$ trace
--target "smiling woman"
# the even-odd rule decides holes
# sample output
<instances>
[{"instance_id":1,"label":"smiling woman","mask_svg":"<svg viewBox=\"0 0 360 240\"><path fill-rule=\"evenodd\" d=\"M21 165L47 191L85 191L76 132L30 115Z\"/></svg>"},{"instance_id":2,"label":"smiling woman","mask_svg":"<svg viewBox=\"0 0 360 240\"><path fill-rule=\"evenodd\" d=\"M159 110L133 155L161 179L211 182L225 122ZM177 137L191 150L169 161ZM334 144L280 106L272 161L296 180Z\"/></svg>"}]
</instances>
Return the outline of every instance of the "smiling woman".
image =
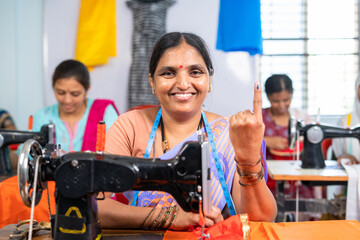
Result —
<instances>
[{"instance_id":1,"label":"smiling woman","mask_svg":"<svg viewBox=\"0 0 360 240\"><path fill-rule=\"evenodd\" d=\"M273 221L276 214L276 207L274 199L263 178L264 172L263 159L265 148L263 137L264 128L261 113L261 89L258 82L254 87L254 112L247 110L239 113L229 118L212 113L203 111L202 107L207 94L211 90L210 86L213 74L213 66L205 43L199 36L189 33L172 32L162 36L153 48L149 66L149 81L154 93L160 102L160 106L127 112L121 115L109 130L106 137L105 152L114 154L136 157L170 159L176 155L185 141L196 141L198 129L203 131L211 143L212 156L210 161L212 194L210 199L212 206L211 211L205 216L205 225L210 226L220 222L231 214L248 213L252 221ZM109 192L104 200L98 202L100 221L103 228L138 228L183 230L195 225L199 224L199 214L183 211L170 194L158 191L125 192L131 206L114 201ZM245 174L250 174L254 178L248 179Z\"/></svg>"},{"instance_id":2,"label":"smiling woman","mask_svg":"<svg viewBox=\"0 0 360 240\"><path fill-rule=\"evenodd\" d=\"M90 78L89 73L85 65L78 61L74 60L65 60L56 67L52 79L52 84L55 96L58 103L54 105L46 107L42 109L34 115L34 122L33 130L38 131L42 125L47 124L51 122L55 124L56 134L56 143L61 145L62 150L66 152L75 151L83 151L88 150L95 151L94 136L92 133L96 133L96 126L99 121L105 121L108 129L118 116L118 113L113 101L104 99L100 100L89 99L87 95L90 85Z\"/></svg>"},{"instance_id":3,"label":"smiling woman","mask_svg":"<svg viewBox=\"0 0 360 240\"><path fill-rule=\"evenodd\" d=\"M55 124L56 138L56 144L60 144L63 152L96 150L96 135L97 125L99 121L105 121L107 128L117 119L118 113L112 100L99 99L95 100L87 97L88 90L90 86L90 81L88 69L81 62L74 60L65 60L56 67L52 80L55 95L58 102L54 105L43 108L34 115L33 122L33 131L38 132L42 126L51 122ZM18 219L25 220L30 216L30 209L23 204L18 192L17 183L17 175L1 183L2 189L5 189L6 195L6 200L1 201L0 209L7 210L0 213L0 227L8 224L17 223ZM35 218L39 221L48 221L49 217L48 205L46 201L41 201L37 207ZM49 190L50 202L50 206L55 206L54 199L54 185L50 185Z\"/></svg>"}]
</instances>

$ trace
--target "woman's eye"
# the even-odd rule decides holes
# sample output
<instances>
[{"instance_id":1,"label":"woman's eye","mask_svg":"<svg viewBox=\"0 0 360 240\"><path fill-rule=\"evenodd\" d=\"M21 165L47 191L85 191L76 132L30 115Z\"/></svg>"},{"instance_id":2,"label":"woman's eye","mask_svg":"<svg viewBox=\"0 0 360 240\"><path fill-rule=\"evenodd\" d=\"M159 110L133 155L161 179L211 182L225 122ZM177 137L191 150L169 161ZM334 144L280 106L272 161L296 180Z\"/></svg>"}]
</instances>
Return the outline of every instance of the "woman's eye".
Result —
<instances>
[{"instance_id":1,"label":"woman's eye","mask_svg":"<svg viewBox=\"0 0 360 240\"><path fill-rule=\"evenodd\" d=\"M72 93L71 95L75 97L79 96L81 94L79 93L75 92L77 93Z\"/></svg>"},{"instance_id":2,"label":"woman's eye","mask_svg":"<svg viewBox=\"0 0 360 240\"><path fill-rule=\"evenodd\" d=\"M165 71L167 72L163 72L162 74L159 74L164 77L171 77L175 75L175 73L171 71Z\"/></svg>"},{"instance_id":3,"label":"woman's eye","mask_svg":"<svg viewBox=\"0 0 360 240\"><path fill-rule=\"evenodd\" d=\"M196 76L200 76L203 72L199 70L192 70L190 73L191 75Z\"/></svg>"},{"instance_id":4,"label":"woman's eye","mask_svg":"<svg viewBox=\"0 0 360 240\"><path fill-rule=\"evenodd\" d=\"M57 91L57 94L60 95L64 95L66 93L63 91Z\"/></svg>"}]
</instances>

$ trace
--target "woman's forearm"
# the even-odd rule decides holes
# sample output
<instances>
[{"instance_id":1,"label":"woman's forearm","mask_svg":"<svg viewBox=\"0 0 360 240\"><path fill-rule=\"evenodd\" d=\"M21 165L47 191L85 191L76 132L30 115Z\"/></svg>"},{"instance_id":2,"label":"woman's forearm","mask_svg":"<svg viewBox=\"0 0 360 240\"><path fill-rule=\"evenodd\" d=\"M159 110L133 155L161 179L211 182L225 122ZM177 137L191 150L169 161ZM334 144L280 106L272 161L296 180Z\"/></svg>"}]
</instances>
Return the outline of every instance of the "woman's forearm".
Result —
<instances>
[{"instance_id":1,"label":"woman's forearm","mask_svg":"<svg viewBox=\"0 0 360 240\"><path fill-rule=\"evenodd\" d=\"M101 225L104 228L139 228L151 210L151 208L137 207L129 206L109 198L105 198L104 200L98 201L98 214Z\"/></svg>"},{"instance_id":2,"label":"woman's forearm","mask_svg":"<svg viewBox=\"0 0 360 240\"><path fill-rule=\"evenodd\" d=\"M232 195L234 199L238 213L248 213L251 221L267 221L271 222L274 221L277 214L277 208L275 200L272 194L267 186L264 178L260 181L250 186L241 186L239 182L245 183L237 173L235 173L233 184L233 188ZM261 168L257 169L253 169L254 172L260 170Z\"/></svg>"}]
</instances>

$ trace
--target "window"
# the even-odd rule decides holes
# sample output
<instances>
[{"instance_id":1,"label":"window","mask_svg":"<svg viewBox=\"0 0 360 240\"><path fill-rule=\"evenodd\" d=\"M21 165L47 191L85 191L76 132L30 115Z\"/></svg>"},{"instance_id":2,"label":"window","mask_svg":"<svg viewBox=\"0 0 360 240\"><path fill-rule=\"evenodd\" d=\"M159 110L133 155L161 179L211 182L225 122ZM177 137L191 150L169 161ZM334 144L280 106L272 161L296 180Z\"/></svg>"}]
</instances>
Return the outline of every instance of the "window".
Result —
<instances>
[{"instance_id":1,"label":"window","mask_svg":"<svg viewBox=\"0 0 360 240\"><path fill-rule=\"evenodd\" d=\"M359 69L359 36L358 0L261 0L261 15L264 52L260 59L260 79L263 84L271 74L280 73L286 73L293 81L294 93L291 107L305 110L309 115L316 115L319 108L321 115L340 115L351 111L355 94L355 82ZM265 94L263 94L264 107L270 106Z\"/></svg>"}]
</instances>

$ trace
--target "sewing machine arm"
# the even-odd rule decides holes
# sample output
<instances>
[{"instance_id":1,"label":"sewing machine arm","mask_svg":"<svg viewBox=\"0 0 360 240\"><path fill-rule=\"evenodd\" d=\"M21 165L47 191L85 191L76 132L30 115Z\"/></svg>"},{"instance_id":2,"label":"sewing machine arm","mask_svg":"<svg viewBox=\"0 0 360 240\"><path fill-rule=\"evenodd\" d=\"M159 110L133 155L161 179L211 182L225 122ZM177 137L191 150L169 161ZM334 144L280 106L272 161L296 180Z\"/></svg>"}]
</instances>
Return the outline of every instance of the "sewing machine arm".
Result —
<instances>
[{"instance_id":1,"label":"sewing machine arm","mask_svg":"<svg viewBox=\"0 0 360 240\"><path fill-rule=\"evenodd\" d=\"M7 153L6 153L8 145L15 144L23 143L29 139L33 139L37 141L41 146L45 146L47 143L51 142L51 143L55 141L55 128L53 124L43 125L40 132L36 132L24 131L14 130L0 129L0 175L11 174L12 170L10 160Z\"/></svg>"},{"instance_id":2,"label":"sewing machine arm","mask_svg":"<svg viewBox=\"0 0 360 240\"><path fill-rule=\"evenodd\" d=\"M55 174L56 186L59 192L66 198L80 198L88 193L105 192L124 192L130 190L155 190L168 192L176 199L183 210L188 211L198 212L198 205L196 193L198 192L197 185L201 186L201 146L196 142L189 142L184 145L182 150L179 155L172 159L168 160L163 160L157 159L153 160L107 154L101 155L94 153L83 153L79 152L66 154L62 157L61 164L56 170Z\"/></svg>"}]
</instances>

